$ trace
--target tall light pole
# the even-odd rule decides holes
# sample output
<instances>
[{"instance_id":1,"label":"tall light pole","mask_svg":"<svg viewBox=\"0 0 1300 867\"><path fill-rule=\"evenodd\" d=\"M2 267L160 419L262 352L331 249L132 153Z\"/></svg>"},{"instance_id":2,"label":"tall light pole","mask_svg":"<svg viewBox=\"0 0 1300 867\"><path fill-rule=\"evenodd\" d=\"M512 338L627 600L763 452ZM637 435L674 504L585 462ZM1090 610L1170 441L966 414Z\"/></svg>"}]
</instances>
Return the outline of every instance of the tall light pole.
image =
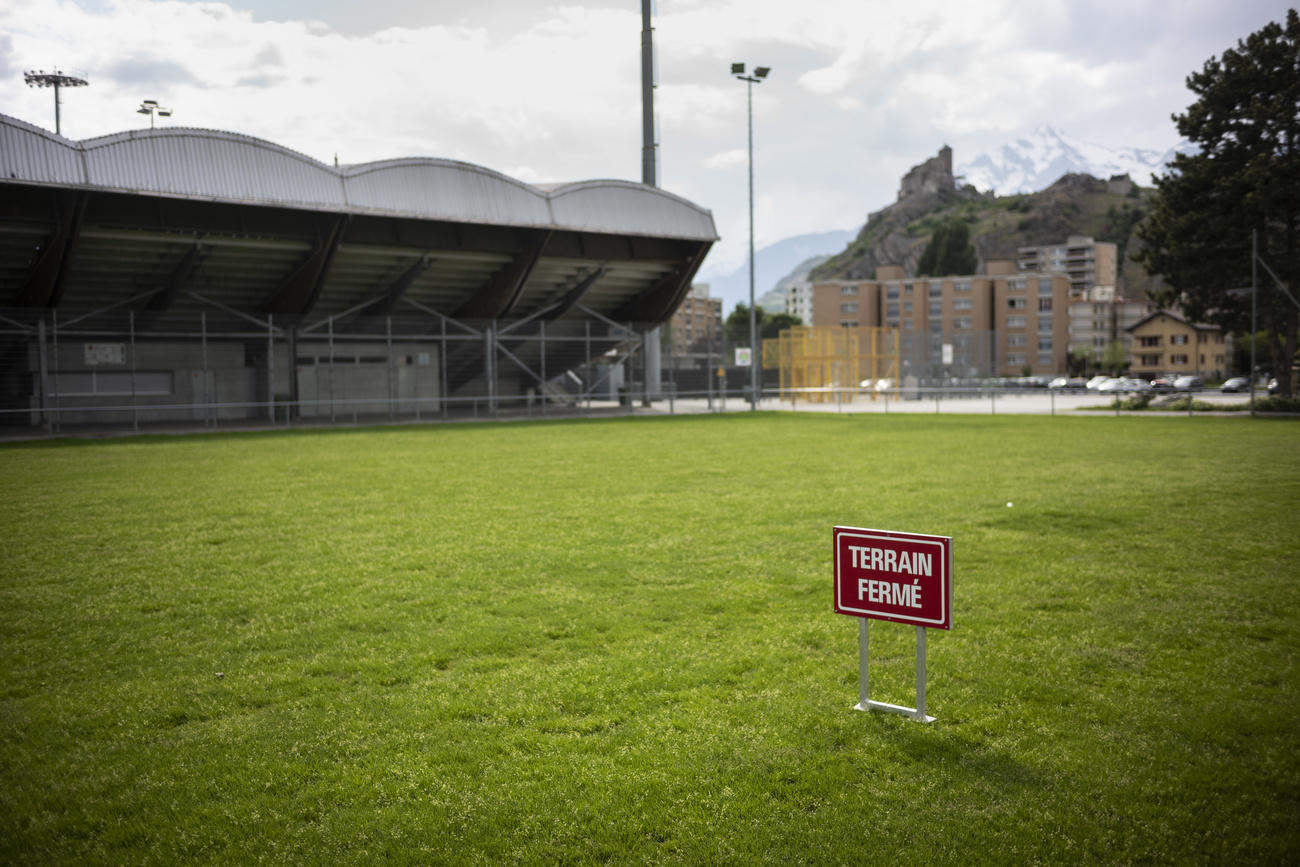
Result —
<instances>
[{"instance_id":1,"label":"tall light pole","mask_svg":"<svg viewBox=\"0 0 1300 867\"><path fill-rule=\"evenodd\" d=\"M752 75L745 75L745 63L731 63L731 75L747 83L748 157L749 237L749 310L751 389L750 395L751 409L756 411L759 391L758 352L755 301L754 225L753 188L753 133L752 110L752 85L763 81L770 72L770 67L755 67Z\"/></svg>"},{"instance_id":2,"label":"tall light pole","mask_svg":"<svg viewBox=\"0 0 1300 867\"><path fill-rule=\"evenodd\" d=\"M137 113L150 115L150 128L155 129L155 115L163 117L170 117L172 114L172 110L161 106L154 100L143 100L140 107L137 109Z\"/></svg>"},{"instance_id":3,"label":"tall light pole","mask_svg":"<svg viewBox=\"0 0 1300 867\"><path fill-rule=\"evenodd\" d=\"M42 87L50 87L54 89L56 121L56 134L61 136L60 87L70 87L87 86L88 82L83 78L63 73L57 69L48 73L42 70L24 72L24 80L29 86Z\"/></svg>"}]
</instances>

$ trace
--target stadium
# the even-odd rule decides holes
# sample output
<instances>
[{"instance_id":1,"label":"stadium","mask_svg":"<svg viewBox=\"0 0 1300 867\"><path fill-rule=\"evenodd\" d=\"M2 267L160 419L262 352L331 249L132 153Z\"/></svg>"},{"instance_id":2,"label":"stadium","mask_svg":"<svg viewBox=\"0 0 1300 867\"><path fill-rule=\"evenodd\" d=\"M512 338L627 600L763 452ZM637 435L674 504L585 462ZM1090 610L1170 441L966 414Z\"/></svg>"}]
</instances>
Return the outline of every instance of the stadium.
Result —
<instances>
[{"instance_id":1,"label":"stadium","mask_svg":"<svg viewBox=\"0 0 1300 867\"><path fill-rule=\"evenodd\" d=\"M46 428L265 420L416 417L491 413L542 398L563 403L656 387L658 342L644 338L676 309L717 235L710 211L656 187L613 179L535 186L470 163L419 157L331 167L279 145L236 133L182 128L135 130L74 142L0 114L0 425Z\"/></svg>"}]
</instances>

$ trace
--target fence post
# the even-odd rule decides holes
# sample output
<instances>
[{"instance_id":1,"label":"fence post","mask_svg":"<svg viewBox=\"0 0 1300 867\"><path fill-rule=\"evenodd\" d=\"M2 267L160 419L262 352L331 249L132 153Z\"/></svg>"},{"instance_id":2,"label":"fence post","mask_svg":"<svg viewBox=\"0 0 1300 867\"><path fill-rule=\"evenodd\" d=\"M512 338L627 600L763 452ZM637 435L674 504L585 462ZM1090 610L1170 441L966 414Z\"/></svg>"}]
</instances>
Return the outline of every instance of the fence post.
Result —
<instances>
[{"instance_id":1,"label":"fence post","mask_svg":"<svg viewBox=\"0 0 1300 867\"><path fill-rule=\"evenodd\" d=\"M329 391L330 401L330 412L331 424L335 424L335 381L336 377L335 366L335 354L333 324L333 314L328 319L329 365L329 369L330 387Z\"/></svg>"},{"instance_id":2,"label":"fence post","mask_svg":"<svg viewBox=\"0 0 1300 867\"><path fill-rule=\"evenodd\" d=\"M394 371L394 364L392 338L391 315L385 315L386 325L387 371L387 395L388 415L391 421L394 416L395 393L393 377Z\"/></svg>"},{"instance_id":3,"label":"fence post","mask_svg":"<svg viewBox=\"0 0 1300 867\"><path fill-rule=\"evenodd\" d=\"M38 404L41 409L41 422L47 434L51 434L53 430L52 415L49 411L48 402L49 393L48 376L48 366L45 321L43 315L37 320L39 351L38 357L39 369L39 381L37 385L40 391Z\"/></svg>"}]
</instances>

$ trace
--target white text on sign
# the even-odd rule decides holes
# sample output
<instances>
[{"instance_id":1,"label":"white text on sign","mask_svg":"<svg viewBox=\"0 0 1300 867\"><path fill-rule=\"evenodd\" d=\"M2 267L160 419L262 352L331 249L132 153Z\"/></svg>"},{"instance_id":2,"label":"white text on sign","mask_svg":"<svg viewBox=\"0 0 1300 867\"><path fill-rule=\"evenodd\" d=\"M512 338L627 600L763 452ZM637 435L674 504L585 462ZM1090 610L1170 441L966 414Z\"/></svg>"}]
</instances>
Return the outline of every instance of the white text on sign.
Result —
<instances>
[{"instance_id":1,"label":"white text on sign","mask_svg":"<svg viewBox=\"0 0 1300 867\"><path fill-rule=\"evenodd\" d=\"M902 574L932 576L932 556L927 553L900 551L862 546L848 545L853 567Z\"/></svg>"}]
</instances>

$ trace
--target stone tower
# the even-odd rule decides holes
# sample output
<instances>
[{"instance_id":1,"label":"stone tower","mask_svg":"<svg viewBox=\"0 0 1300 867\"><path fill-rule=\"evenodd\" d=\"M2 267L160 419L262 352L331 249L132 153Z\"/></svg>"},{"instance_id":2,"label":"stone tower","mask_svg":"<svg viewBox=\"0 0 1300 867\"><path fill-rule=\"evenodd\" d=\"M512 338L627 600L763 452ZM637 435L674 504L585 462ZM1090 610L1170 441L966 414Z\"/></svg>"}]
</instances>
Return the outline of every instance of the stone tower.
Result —
<instances>
[{"instance_id":1,"label":"stone tower","mask_svg":"<svg viewBox=\"0 0 1300 867\"><path fill-rule=\"evenodd\" d=\"M952 167L952 149L945 144L939 151L937 156L913 168L902 178L897 201L902 201L911 197L928 193L936 193L953 191L955 184Z\"/></svg>"}]
</instances>

